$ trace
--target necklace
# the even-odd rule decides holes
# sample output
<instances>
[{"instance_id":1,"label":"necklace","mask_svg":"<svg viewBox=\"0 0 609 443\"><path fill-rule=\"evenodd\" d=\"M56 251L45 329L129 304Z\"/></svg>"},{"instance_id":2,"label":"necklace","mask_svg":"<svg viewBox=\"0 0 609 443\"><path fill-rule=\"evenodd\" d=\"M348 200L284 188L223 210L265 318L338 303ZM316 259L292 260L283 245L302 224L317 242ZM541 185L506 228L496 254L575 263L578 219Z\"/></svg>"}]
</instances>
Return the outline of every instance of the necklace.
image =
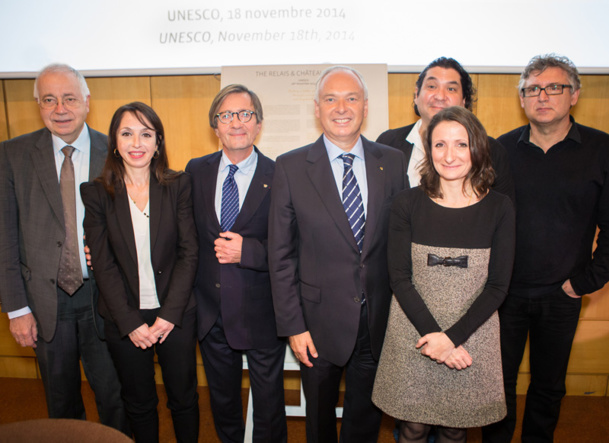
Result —
<instances>
[{"instance_id":1,"label":"necklace","mask_svg":"<svg viewBox=\"0 0 609 443\"><path fill-rule=\"evenodd\" d=\"M137 204L135 200L129 194L129 197L133 203L136 207L137 209ZM149 219L150 217L150 215L144 211L143 210L141 211L144 216ZM139 211L139 208L138 209Z\"/></svg>"}]
</instances>

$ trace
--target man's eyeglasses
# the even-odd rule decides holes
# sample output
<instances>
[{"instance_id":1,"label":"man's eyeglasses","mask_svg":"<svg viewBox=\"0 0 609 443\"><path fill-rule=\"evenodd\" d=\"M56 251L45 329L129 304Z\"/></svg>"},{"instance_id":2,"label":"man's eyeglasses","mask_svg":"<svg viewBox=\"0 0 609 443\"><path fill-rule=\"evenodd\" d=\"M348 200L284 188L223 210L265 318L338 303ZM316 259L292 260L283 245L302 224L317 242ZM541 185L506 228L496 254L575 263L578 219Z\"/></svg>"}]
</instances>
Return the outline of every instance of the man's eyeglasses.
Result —
<instances>
[{"instance_id":1,"label":"man's eyeglasses","mask_svg":"<svg viewBox=\"0 0 609 443\"><path fill-rule=\"evenodd\" d=\"M551 84L542 89L540 86L533 86L520 89L524 97L536 97L540 95L542 91L545 91L547 95L559 95L563 94L564 88L574 88L568 84Z\"/></svg>"},{"instance_id":2,"label":"man's eyeglasses","mask_svg":"<svg viewBox=\"0 0 609 443\"><path fill-rule=\"evenodd\" d=\"M47 109L52 109L56 108L60 100L58 98L50 96L46 96L39 100L39 104L42 108ZM66 97L61 100L62 105L67 108L75 108L79 107L82 101L75 97Z\"/></svg>"},{"instance_id":3,"label":"man's eyeglasses","mask_svg":"<svg viewBox=\"0 0 609 443\"><path fill-rule=\"evenodd\" d=\"M232 122L235 114L237 116L238 120L243 123L249 122L256 113L256 112L248 110L241 110L243 111L233 112L227 111L220 113L216 114L216 118L223 124L228 124Z\"/></svg>"}]
</instances>

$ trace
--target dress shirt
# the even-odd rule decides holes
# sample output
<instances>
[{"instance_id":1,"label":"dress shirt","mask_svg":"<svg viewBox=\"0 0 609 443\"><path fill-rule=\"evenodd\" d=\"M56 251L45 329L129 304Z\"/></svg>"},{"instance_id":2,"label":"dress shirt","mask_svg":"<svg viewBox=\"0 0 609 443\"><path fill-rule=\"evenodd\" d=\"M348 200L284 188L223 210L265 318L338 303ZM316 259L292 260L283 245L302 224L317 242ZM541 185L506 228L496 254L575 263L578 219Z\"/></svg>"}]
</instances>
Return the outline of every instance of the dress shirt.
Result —
<instances>
[{"instance_id":1,"label":"dress shirt","mask_svg":"<svg viewBox=\"0 0 609 443\"><path fill-rule=\"evenodd\" d=\"M330 162L330 163L341 201L342 201L343 178L344 172L344 162L342 158L343 154L349 153L354 155L353 167L353 171L361 193L365 217L367 209L367 198L368 194L364 152L361 136L352 149L348 153L331 142L324 134L323 138Z\"/></svg>"},{"instance_id":2,"label":"dress shirt","mask_svg":"<svg viewBox=\"0 0 609 443\"><path fill-rule=\"evenodd\" d=\"M422 162L425 158L424 146L419 132L422 125L422 121L420 118L414 125L412 129L406 138L406 140L413 145L413 147L409 162L407 173L411 187L419 186L421 177L419 168Z\"/></svg>"},{"instance_id":3,"label":"dress shirt","mask_svg":"<svg viewBox=\"0 0 609 443\"><path fill-rule=\"evenodd\" d=\"M257 164L258 156L254 148L251 154L245 160L235 165L239 168L234 175L234 179L237 185L239 193L239 209L241 209L255 172ZM222 188L224 182L228 174L230 169L229 167L232 163L223 151L222 153L216 182L215 205L215 209L218 220L221 220Z\"/></svg>"},{"instance_id":4,"label":"dress shirt","mask_svg":"<svg viewBox=\"0 0 609 443\"><path fill-rule=\"evenodd\" d=\"M149 209L149 200L142 212L129 196L129 205L134 233L137 255L139 286L139 295L140 309L155 309L160 307L156 289L156 285L151 260L150 228Z\"/></svg>"}]
</instances>

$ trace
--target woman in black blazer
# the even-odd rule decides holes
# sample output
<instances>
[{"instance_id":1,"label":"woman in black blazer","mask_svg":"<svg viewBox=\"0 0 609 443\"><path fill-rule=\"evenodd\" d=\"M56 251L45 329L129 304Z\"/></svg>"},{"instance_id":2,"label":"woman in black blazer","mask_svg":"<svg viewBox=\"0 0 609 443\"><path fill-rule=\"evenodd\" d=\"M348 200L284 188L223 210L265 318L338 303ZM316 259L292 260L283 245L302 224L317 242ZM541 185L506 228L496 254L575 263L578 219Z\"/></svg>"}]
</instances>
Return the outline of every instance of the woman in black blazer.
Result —
<instances>
[{"instance_id":1,"label":"woman in black blazer","mask_svg":"<svg viewBox=\"0 0 609 443\"><path fill-rule=\"evenodd\" d=\"M156 352L161 369L178 442L197 442L199 419L195 353L196 345L196 310L192 288L197 266L198 243L192 210L190 176L169 169L165 145L163 125L153 109L139 101L120 107L113 116L109 132L109 148L102 175L94 181L81 185L81 195L86 210L84 224L86 239L91 251L94 273L100 291L99 310L105 321L106 339L122 385L122 395L136 442L158 442L158 421L154 358Z\"/></svg>"}]
</instances>

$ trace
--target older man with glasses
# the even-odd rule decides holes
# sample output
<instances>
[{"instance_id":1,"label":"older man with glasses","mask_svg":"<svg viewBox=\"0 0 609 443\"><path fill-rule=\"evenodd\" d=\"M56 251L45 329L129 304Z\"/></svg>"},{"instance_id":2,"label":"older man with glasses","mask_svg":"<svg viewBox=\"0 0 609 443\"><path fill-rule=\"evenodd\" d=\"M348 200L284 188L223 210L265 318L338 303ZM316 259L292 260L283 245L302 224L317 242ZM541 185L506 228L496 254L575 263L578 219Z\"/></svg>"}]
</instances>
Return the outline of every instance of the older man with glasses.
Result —
<instances>
[{"instance_id":1,"label":"older man with glasses","mask_svg":"<svg viewBox=\"0 0 609 443\"><path fill-rule=\"evenodd\" d=\"M521 105L530 123L498 138L507 150L515 183L517 219L516 256L509 293L500 311L502 357L508 416L502 422L483 428L484 442L510 442L516 425L516 384L519 369L528 335L530 341L530 365L531 379L527 395L522 432L522 442L551 442L558 421L561 401L566 392L565 379L572 344L578 322L583 296L599 290L609 279L609 134L576 123L569 112L578 101L581 85L577 69L568 58L551 54L533 57L522 73L519 88ZM599 230L596 250L591 254L597 226Z\"/></svg>"}]
</instances>

